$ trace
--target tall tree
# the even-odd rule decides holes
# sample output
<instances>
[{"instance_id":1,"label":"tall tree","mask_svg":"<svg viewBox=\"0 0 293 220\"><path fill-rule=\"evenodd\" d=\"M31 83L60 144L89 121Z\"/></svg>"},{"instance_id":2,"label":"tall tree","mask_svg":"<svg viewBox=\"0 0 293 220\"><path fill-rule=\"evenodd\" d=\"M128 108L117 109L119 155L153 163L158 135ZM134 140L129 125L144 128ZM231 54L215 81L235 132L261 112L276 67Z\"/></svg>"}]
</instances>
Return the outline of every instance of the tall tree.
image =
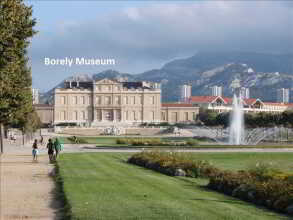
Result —
<instances>
[{"instance_id":1,"label":"tall tree","mask_svg":"<svg viewBox=\"0 0 293 220\"><path fill-rule=\"evenodd\" d=\"M31 82L31 71L27 64L28 63L27 48L30 42L30 38L36 33L33 28L36 23L35 19L32 19L32 7L26 6L23 2L23 0L1 0L0 3L0 77L0 118L1 152L3 152L2 136L3 134L3 125L11 123L12 121L21 120L26 117L27 114L33 111L32 105Z\"/></svg>"}]
</instances>

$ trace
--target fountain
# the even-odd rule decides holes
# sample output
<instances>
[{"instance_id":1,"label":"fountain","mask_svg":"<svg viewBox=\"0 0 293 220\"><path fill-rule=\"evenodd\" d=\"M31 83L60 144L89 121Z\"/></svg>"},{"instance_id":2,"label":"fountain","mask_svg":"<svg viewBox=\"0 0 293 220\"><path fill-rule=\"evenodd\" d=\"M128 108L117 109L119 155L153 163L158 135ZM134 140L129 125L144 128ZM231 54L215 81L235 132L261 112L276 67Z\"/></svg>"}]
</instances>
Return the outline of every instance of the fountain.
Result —
<instances>
[{"instance_id":1,"label":"fountain","mask_svg":"<svg viewBox=\"0 0 293 220\"><path fill-rule=\"evenodd\" d=\"M273 127L265 128L267 127L259 128L261 127L256 128L244 129L244 120L243 101L239 96L239 98L234 94L233 101L233 106L230 119L230 127L221 129L220 133L217 129L205 126L193 126L190 130L194 136L207 137L213 140L219 144L242 145L257 145L262 141L270 137L274 137L280 135L281 133L280 131L281 127Z\"/></svg>"},{"instance_id":2,"label":"fountain","mask_svg":"<svg viewBox=\"0 0 293 220\"><path fill-rule=\"evenodd\" d=\"M229 140L229 144L234 145L239 145L246 144L244 141L245 134L244 129L244 117L242 100L241 98L237 98L237 97L234 93L233 102L233 108L232 115L230 123L230 129Z\"/></svg>"}]
</instances>

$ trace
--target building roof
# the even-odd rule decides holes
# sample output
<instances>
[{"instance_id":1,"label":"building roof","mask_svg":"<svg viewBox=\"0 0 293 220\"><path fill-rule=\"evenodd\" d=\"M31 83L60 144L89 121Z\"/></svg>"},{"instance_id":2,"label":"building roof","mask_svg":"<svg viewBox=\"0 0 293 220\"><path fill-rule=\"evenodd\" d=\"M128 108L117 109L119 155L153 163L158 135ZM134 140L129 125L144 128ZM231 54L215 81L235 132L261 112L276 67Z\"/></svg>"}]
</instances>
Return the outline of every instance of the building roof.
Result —
<instances>
[{"instance_id":1,"label":"building roof","mask_svg":"<svg viewBox=\"0 0 293 220\"><path fill-rule=\"evenodd\" d=\"M143 82L122 82L124 88L125 87L128 89L134 88L133 89L143 88Z\"/></svg>"},{"instance_id":2,"label":"building roof","mask_svg":"<svg viewBox=\"0 0 293 220\"><path fill-rule=\"evenodd\" d=\"M184 103L162 103L161 106L164 107L193 107L193 105L192 104Z\"/></svg>"},{"instance_id":3,"label":"building roof","mask_svg":"<svg viewBox=\"0 0 293 220\"><path fill-rule=\"evenodd\" d=\"M219 99L223 100L225 104L232 104L233 100L234 99L230 97L212 96L191 96L189 100L190 103L212 103ZM293 103L286 103L268 102L263 102L259 99L251 98L247 99L243 99L244 104L248 105L252 105L256 103L258 101L264 104L264 105L279 106L287 106L291 108L293 108Z\"/></svg>"},{"instance_id":4,"label":"building roof","mask_svg":"<svg viewBox=\"0 0 293 220\"><path fill-rule=\"evenodd\" d=\"M264 102L265 105L280 106L282 106L286 107L287 105L283 103L271 102Z\"/></svg>"},{"instance_id":5,"label":"building roof","mask_svg":"<svg viewBox=\"0 0 293 220\"><path fill-rule=\"evenodd\" d=\"M219 96L191 96L189 100L190 102L203 103L210 103L216 100Z\"/></svg>"}]
</instances>

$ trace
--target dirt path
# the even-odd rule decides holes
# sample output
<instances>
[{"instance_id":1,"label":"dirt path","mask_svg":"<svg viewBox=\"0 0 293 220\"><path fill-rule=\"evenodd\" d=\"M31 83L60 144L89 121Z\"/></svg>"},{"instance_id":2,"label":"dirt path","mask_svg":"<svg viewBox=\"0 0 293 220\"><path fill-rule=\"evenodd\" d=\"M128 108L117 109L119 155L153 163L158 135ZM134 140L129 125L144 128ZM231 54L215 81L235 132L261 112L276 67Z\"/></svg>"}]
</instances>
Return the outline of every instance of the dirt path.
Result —
<instances>
[{"instance_id":1,"label":"dirt path","mask_svg":"<svg viewBox=\"0 0 293 220\"><path fill-rule=\"evenodd\" d=\"M31 148L30 145L24 147L6 146L6 153L0 157L0 172L1 180L0 203L0 220L19 219L60 219L60 203L54 200L55 194L55 185L52 177L52 173L54 166L48 163L48 160L45 149L41 150L38 162L33 162L31 155Z\"/></svg>"}]
</instances>

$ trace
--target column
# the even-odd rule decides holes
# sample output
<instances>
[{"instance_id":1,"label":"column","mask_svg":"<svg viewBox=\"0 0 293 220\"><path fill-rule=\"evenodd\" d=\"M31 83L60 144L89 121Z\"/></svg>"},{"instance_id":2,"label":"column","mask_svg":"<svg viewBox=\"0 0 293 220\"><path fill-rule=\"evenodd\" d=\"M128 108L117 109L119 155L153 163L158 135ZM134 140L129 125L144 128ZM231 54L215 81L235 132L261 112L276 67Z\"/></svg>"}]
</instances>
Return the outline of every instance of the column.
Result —
<instances>
[{"instance_id":1,"label":"column","mask_svg":"<svg viewBox=\"0 0 293 220\"><path fill-rule=\"evenodd\" d=\"M116 116L116 110L114 108L112 111L113 116L113 120L112 121L116 122L117 117Z\"/></svg>"}]
</instances>

